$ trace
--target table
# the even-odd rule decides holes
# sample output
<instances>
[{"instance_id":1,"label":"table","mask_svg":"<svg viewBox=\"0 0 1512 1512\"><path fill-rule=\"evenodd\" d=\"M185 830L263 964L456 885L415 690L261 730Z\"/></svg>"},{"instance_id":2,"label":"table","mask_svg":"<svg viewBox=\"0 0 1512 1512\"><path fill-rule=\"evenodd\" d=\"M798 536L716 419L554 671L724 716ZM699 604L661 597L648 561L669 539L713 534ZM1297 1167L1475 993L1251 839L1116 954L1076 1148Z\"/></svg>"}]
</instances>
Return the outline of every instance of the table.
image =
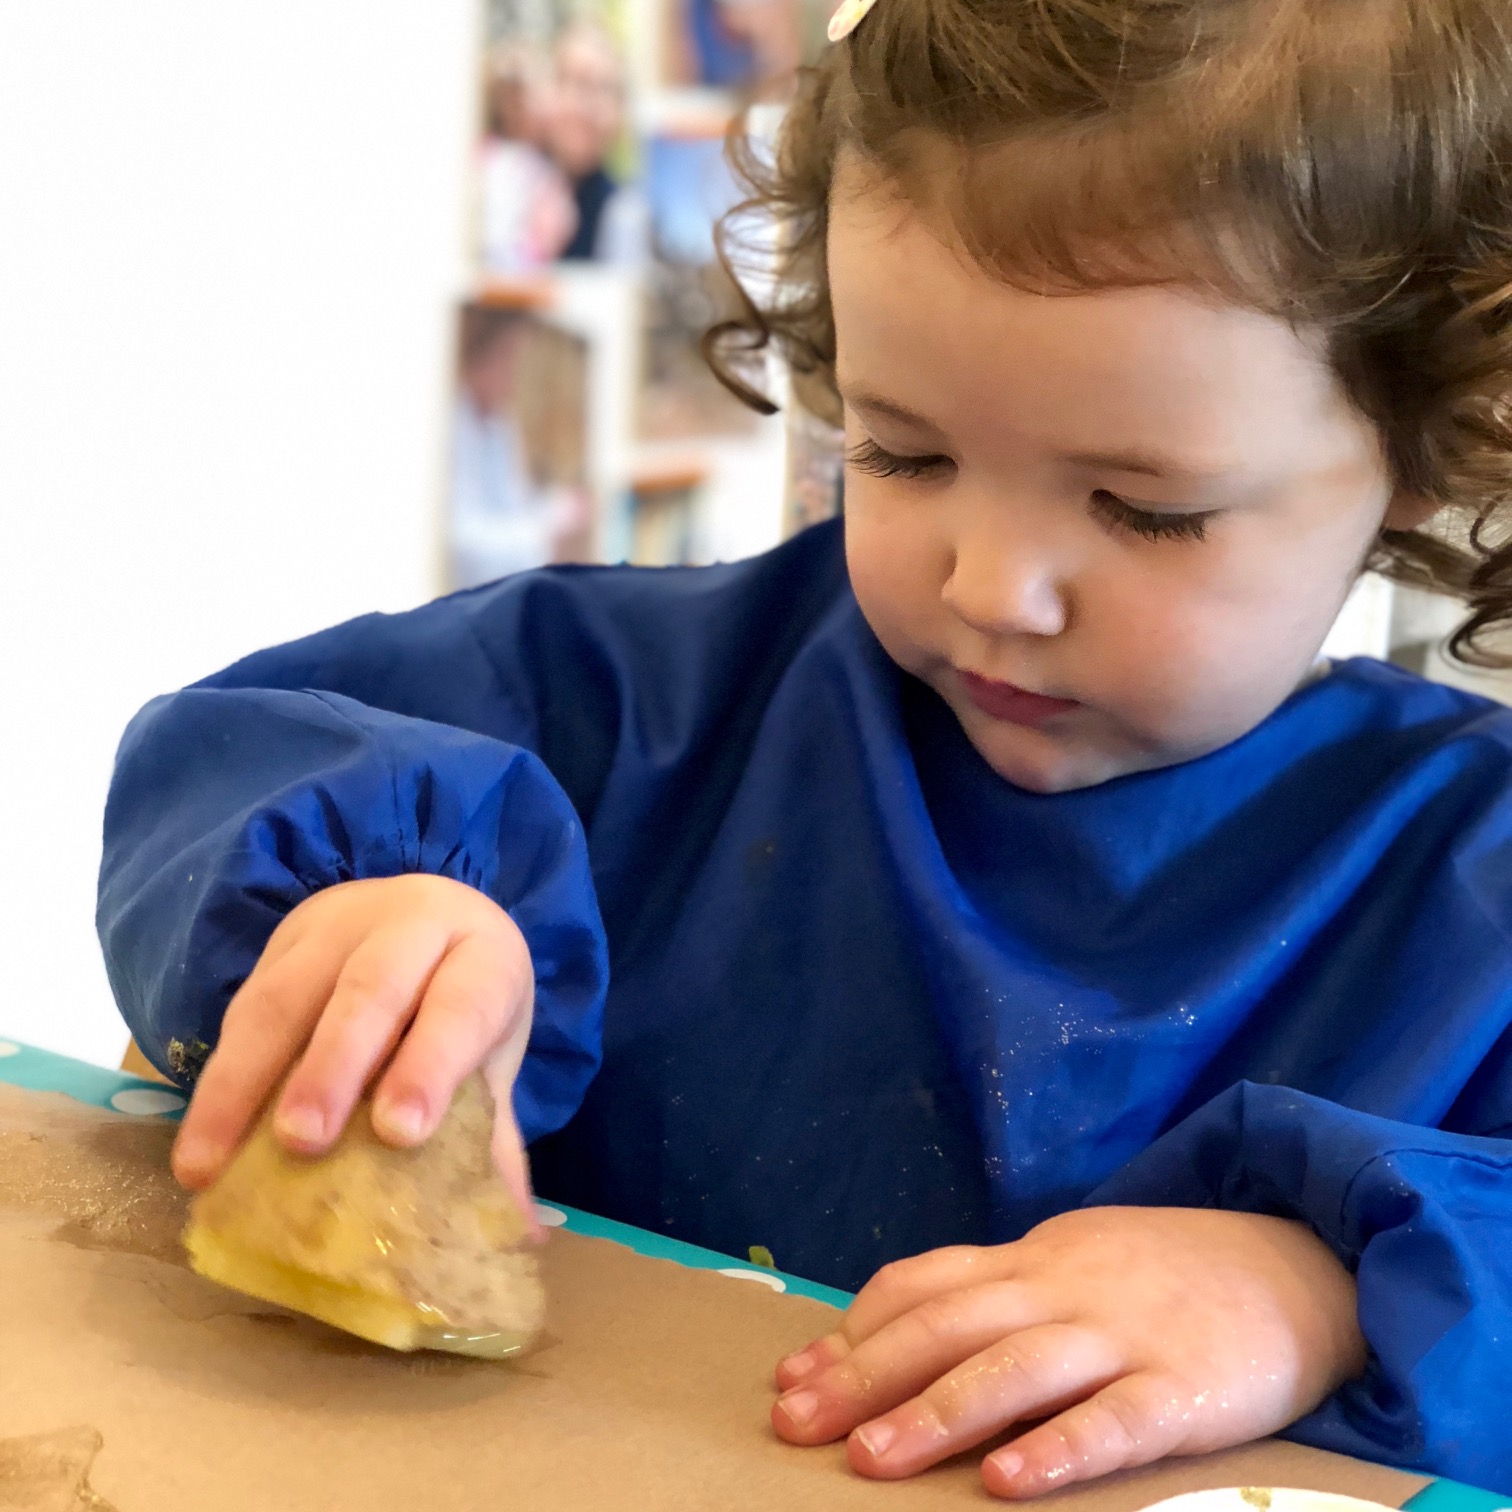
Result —
<instances>
[{"instance_id":1,"label":"table","mask_svg":"<svg viewBox=\"0 0 1512 1512\"><path fill-rule=\"evenodd\" d=\"M34 1091L59 1093L89 1105L139 1117L180 1118L186 1101L180 1092L163 1084L80 1062L0 1037L0 1081ZM849 1301L848 1293L560 1205L542 1202L541 1219L550 1226L623 1245L639 1254L764 1285L772 1289L842 1307ZM1443 1479L1435 1481L1405 1504L1406 1512L1512 1512L1512 1499Z\"/></svg>"}]
</instances>

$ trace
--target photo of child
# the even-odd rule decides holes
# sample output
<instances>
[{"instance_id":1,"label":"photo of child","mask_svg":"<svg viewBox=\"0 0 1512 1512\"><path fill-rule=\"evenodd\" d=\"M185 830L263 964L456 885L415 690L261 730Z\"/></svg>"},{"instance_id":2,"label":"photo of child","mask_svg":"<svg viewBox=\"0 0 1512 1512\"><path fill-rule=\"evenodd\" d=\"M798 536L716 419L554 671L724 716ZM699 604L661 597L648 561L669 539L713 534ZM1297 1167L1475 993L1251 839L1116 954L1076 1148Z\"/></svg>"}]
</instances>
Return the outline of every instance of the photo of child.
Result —
<instances>
[{"instance_id":1,"label":"photo of child","mask_svg":"<svg viewBox=\"0 0 1512 1512\"><path fill-rule=\"evenodd\" d=\"M549 83L546 60L536 49L516 39L498 42L489 54L485 95L485 128L477 159L480 260L489 274L507 275L531 271L559 258L577 231L578 215L568 181L547 155L545 139Z\"/></svg>"},{"instance_id":2,"label":"photo of child","mask_svg":"<svg viewBox=\"0 0 1512 1512\"><path fill-rule=\"evenodd\" d=\"M627 126L626 72L621 50L606 26L597 21L575 20L558 35L552 54L552 84L546 120L546 143L549 156L569 186L576 212L575 229L559 255L565 260L637 264L645 255L645 211L636 192L613 162Z\"/></svg>"},{"instance_id":3,"label":"photo of child","mask_svg":"<svg viewBox=\"0 0 1512 1512\"><path fill-rule=\"evenodd\" d=\"M470 302L459 313L448 524L448 577L451 588L466 588L555 561L582 559L591 553L593 521L586 463L586 390L587 348L582 339L555 326L523 296L501 304Z\"/></svg>"},{"instance_id":4,"label":"photo of child","mask_svg":"<svg viewBox=\"0 0 1512 1512\"><path fill-rule=\"evenodd\" d=\"M629 173L627 68L613 9L525 11L518 6L496 4L490 8L490 45L483 88L482 137L478 151L479 256L485 275L514 275L560 261L637 266L646 256L646 212Z\"/></svg>"}]
</instances>

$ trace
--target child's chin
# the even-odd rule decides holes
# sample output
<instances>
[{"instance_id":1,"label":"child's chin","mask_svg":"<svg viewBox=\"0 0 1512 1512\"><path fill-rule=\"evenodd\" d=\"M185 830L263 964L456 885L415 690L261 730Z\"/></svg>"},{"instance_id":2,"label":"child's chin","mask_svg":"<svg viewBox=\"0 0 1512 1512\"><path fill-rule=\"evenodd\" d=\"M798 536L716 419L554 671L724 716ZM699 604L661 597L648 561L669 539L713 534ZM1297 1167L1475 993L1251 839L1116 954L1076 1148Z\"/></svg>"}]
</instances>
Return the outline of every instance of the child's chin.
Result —
<instances>
[{"instance_id":1,"label":"child's chin","mask_svg":"<svg viewBox=\"0 0 1512 1512\"><path fill-rule=\"evenodd\" d=\"M1152 763L1063 741L1051 733L1030 728L995 725L986 730L967 728L973 745L997 775L1022 790L1049 796L1092 787L1149 767Z\"/></svg>"},{"instance_id":2,"label":"child's chin","mask_svg":"<svg viewBox=\"0 0 1512 1512\"><path fill-rule=\"evenodd\" d=\"M1033 793L1048 795L1076 790L1107 780L1107 776L1095 771L1082 753L1057 748L1054 741L1037 731L1020 729L1008 731L994 729L986 739L973 739L973 744L997 775L1017 787Z\"/></svg>"}]
</instances>

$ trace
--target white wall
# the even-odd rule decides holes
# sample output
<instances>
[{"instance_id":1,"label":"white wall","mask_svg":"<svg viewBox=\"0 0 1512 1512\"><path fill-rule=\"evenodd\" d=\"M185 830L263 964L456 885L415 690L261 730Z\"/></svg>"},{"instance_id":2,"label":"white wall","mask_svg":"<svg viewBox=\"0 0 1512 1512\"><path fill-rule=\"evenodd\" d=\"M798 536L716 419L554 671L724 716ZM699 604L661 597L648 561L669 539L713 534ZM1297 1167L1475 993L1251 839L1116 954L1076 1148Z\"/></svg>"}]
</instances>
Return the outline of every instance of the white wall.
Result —
<instances>
[{"instance_id":1,"label":"white wall","mask_svg":"<svg viewBox=\"0 0 1512 1512\"><path fill-rule=\"evenodd\" d=\"M434 591L450 302L459 288L477 15L471 0L9 0L0 7L0 847L0 1033L103 1062L115 1062L126 1039L111 1005L91 925L100 818L114 742L140 703L253 649L373 607L402 608Z\"/></svg>"},{"instance_id":2,"label":"white wall","mask_svg":"<svg viewBox=\"0 0 1512 1512\"><path fill-rule=\"evenodd\" d=\"M1337 662L1354 657L1387 658L1390 652L1393 605L1396 591L1393 584L1376 574L1370 573L1360 576L1321 650L1321 655Z\"/></svg>"}]
</instances>

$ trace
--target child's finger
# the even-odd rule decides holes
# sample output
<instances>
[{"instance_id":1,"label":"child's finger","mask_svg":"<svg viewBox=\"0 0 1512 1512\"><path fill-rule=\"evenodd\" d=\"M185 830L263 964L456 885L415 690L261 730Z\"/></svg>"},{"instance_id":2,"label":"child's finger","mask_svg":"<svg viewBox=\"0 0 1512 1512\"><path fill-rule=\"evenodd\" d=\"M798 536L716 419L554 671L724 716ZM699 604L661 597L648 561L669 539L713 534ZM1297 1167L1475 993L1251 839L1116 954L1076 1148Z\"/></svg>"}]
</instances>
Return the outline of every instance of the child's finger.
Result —
<instances>
[{"instance_id":1,"label":"child's finger","mask_svg":"<svg viewBox=\"0 0 1512 1512\"><path fill-rule=\"evenodd\" d=\"M307 1048L281 1097L275 1126L280 1140L289 1148L304 1154L324 1153L340 1135L374 1073L388 1057L412 1018L448 942L444 929L423 923L402 923L377 930L354 949L341 970Z\"/></svg>"},{"instance_id":2,"label":"child's finger","mask_svg":"<svg viewBox=\"0 0 1512 1512\"><path fill-rule=\"evenodd\" d=\"M202 1071L174 1147L173 1166L176 1178L195 1191L209 1185L218 1175L305 1044L334 985L340 963L317 939L304 939L274 961L260 960L227 1009L216 1049Z\"/></svg>"},{"instance_id":3,"label":"child's finger","mask_svg":"<svg viewBox=\"0 0 1512 1512\"><path fill-rule=\"evenodd\" d=\"M1020 1500L1120 1470L1146 1465L1186 1448L1192 1394L1183 1395L1174 1384L1145 1373L1121 1378L1089 1398L988 1456L983 1464L982 1479L988 1492Z\"/></svg>"},{"instance_id":4,"label":"child's finger","mask_svg":"<svg viewBox=\"0 0 1512 1512\"><path fill-rule=\"evenodd\" d=\"M533 994L533 976L528 949L517 935L473 933L466 936L447 953L429 983L416 1018L377 1090L373 1115L374 1130L386 1141L402 1147L420 1143L434 1131L463 1079L484 1064L505 1038Z\"/></svg>"},{"instance_id":5,"label":"child's finger","mask_svg":"<svg viewBox=\"0 0 1512 1512\"><path fill-rule=\"evenodd\" d=\"M952 1370L1009 1336L1052 1321L1044 1300L1020 1282L996 1282L935 1297L878 1330L843 1359L818 1372L779 1399L772 1421L782 1437L804 1445L830 1442L845 1435L860 1424L911 1399Z\"/></svg>"},{"instance_id":6,"label":"child's finger","mask_svg":"<svg viewBox=\"0 0 1512 1512\"><path fill-rule=\"evenodd\" d=\"M994 1280L1007 1279L1011 1273L1008 1247L957 1246L935 1250L889 1264L879 1271L852 1302L836 1331L810 1343L778 1363L776 1374L778 1388L786 1392L822 1368L848 1356L856 1345L933 1297Z\"/></svg>"},{"instance_id":7,"label":"child's finger","mask_svg":"<svg viewBox=\"0 0 1512 1512\"><path fill-rule=\"evenodd\" d=\"M831 1333L809 1344L782 1359L776 1367L775 1380L779 1391L786 1392L826 1368L847 1357L852 1350L848 1342L840 1333Z\"/></svg>"},{"instance_id":8,"label":"child's finger","mask_svg":"<svg viewBox=\"0 0 1512 1512\"><path fill-rule=\"evenodd\" d=\"M988 1282L1011 1279L1013 1247L958 1246L934 1250L886 1265L866 1284L846 1312L838 1330L853 1347L888 1324L933 1297Z\"/></svg>"},{"instance_id":9,"label":"child's finger","mask_svg":"<svg viewBox=\"0 0 1512 1512\"><path fill-rule=\"evenodd\" d=\"M1102 1333L1067 1324L1048 1324L1003 1339L936 1382L910 1402L856 1429L848 1441L847 1454L852 1468L870 1477L892 1479L907 1477L972 1447L1019 1422L1045 1417L1095 1392L1117 1377L1120 1366L1112 1345Z\"/></svg>"},{"instance_id":10,"label":"child's finger","mask_svg":"<svg viewBox=\"0 0 1512 1512\"><path fill-rule=\"evenodd\" d=\"M311 911L305 906L312 900L306 899L304 904L296 906L277 926L264 947L257 964L259 968L271 967L276 964L307 936Z\"/></svg>"}]
</instances>

